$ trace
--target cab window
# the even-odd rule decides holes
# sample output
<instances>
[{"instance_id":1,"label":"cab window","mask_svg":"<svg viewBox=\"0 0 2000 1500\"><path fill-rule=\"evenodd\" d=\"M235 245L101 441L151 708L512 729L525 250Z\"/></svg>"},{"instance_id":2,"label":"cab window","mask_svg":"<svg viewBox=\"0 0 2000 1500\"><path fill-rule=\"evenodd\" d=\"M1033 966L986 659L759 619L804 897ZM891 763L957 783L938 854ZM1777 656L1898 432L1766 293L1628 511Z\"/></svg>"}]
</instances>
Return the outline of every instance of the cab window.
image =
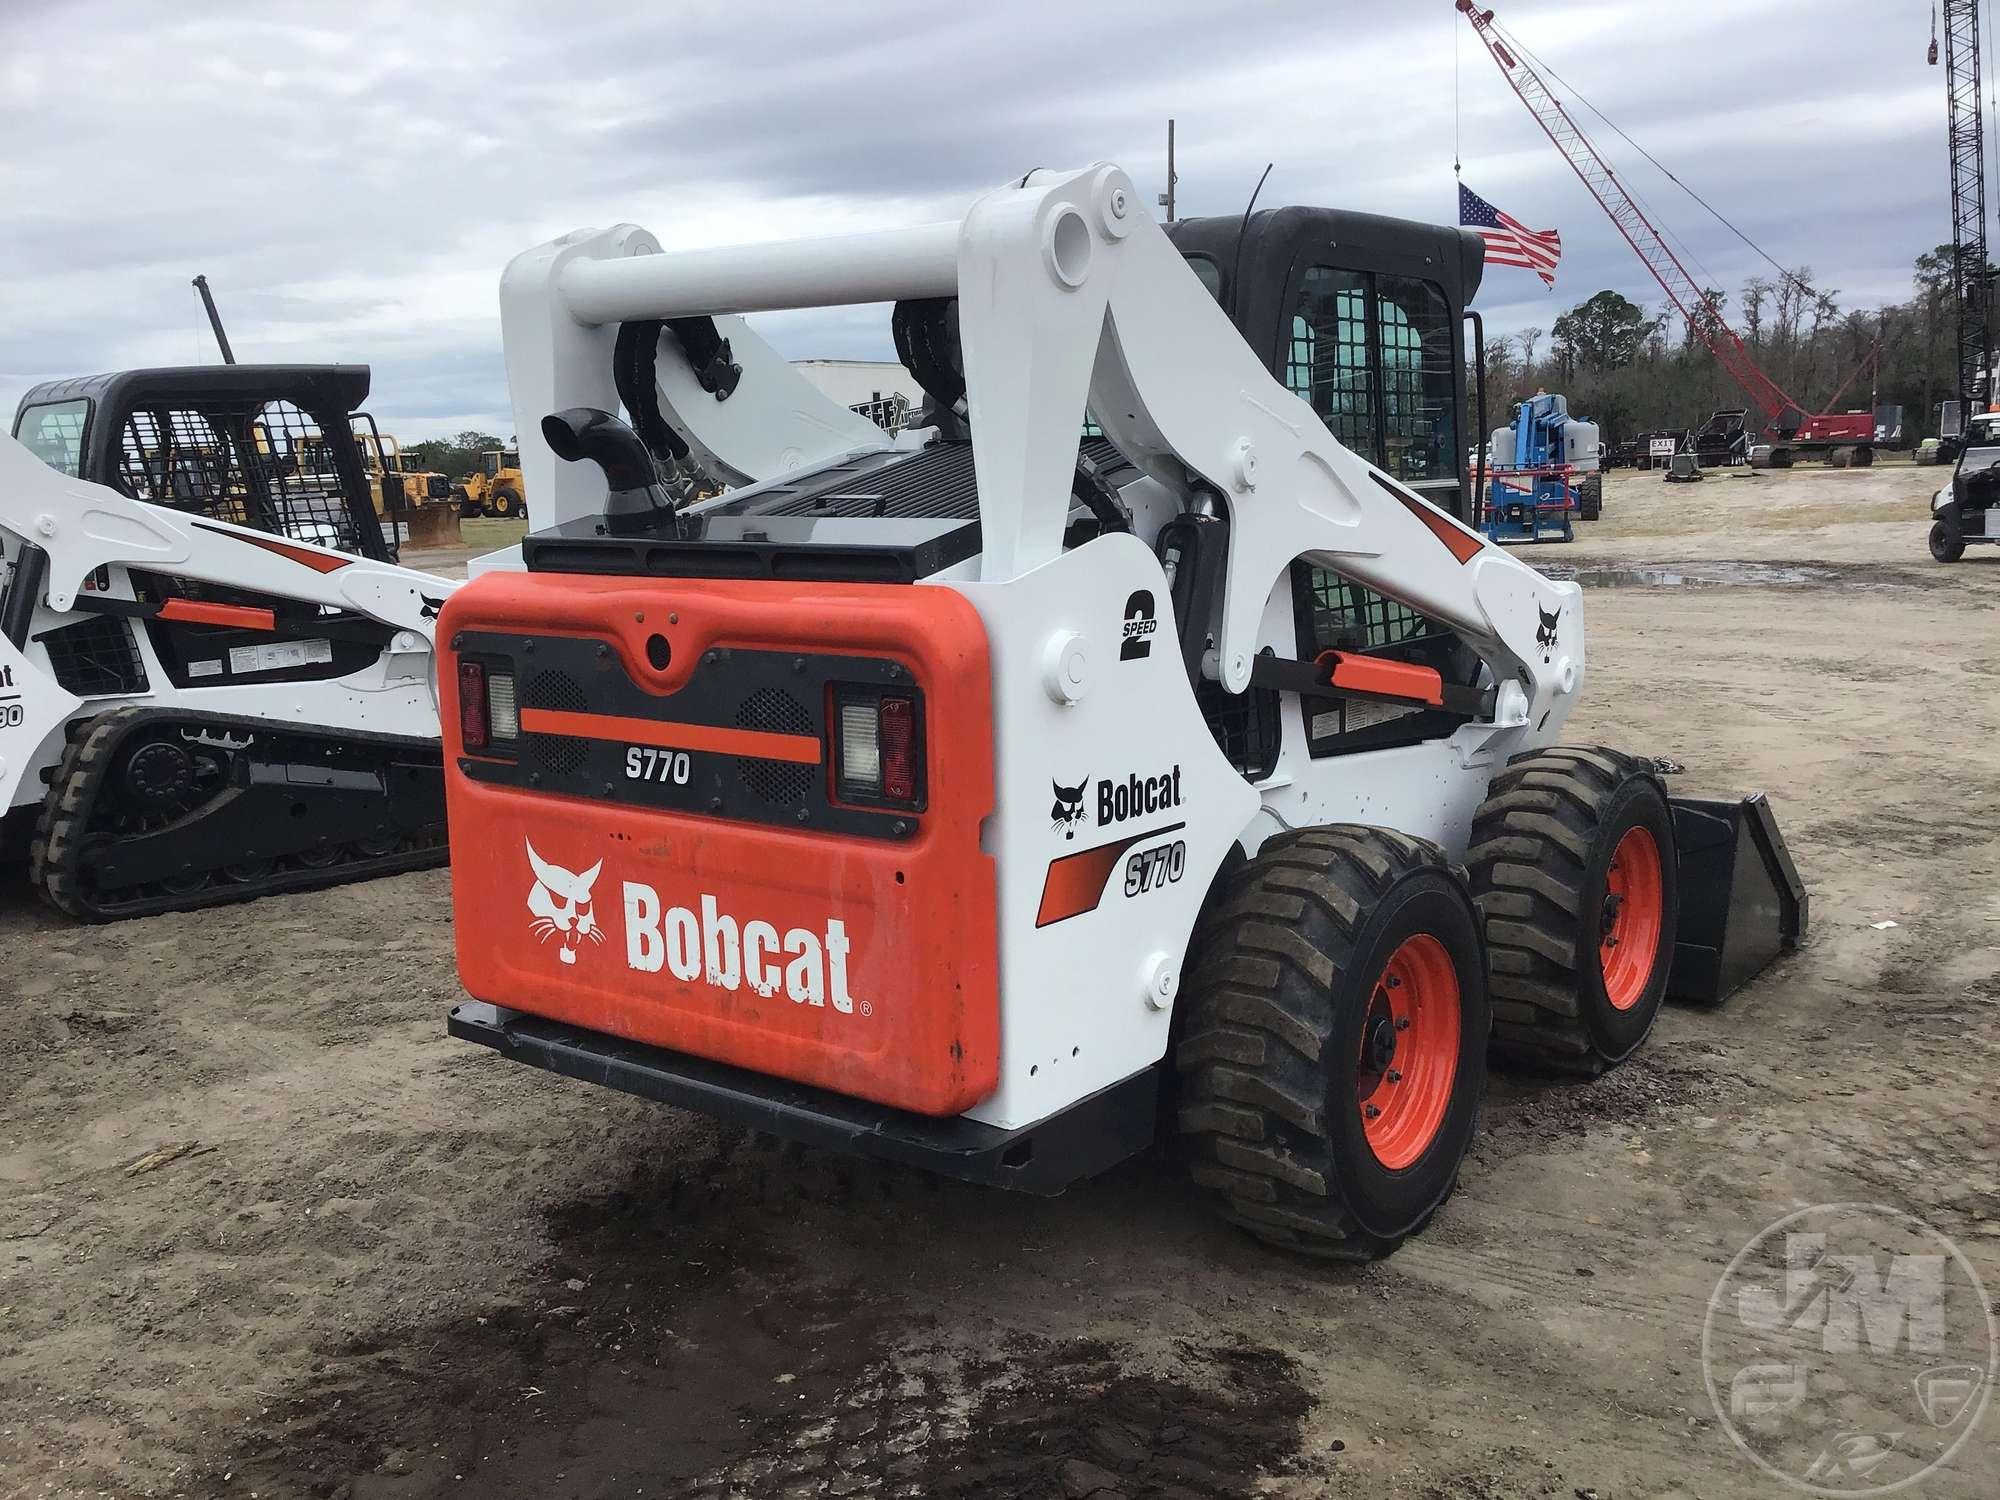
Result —
<instances>
[{"instance_id":1,"label":"cab window","mask_svg":"<svg viewBox=\"0 0 2000 1500\"><path fill-rule=\"evenodd\" d=\"M1219 267L1213 260L1204 255L1192 254L1184 258L1213 299L1220 303L1222 299L1222 279Z\"/></svg>"},{"instance_id":2,"label":"cab window","mask_svg":"<svg viewBox=\"0 0 2000 1500\"><path fill-rule=\"evenodd\" d=\"M1403 482L1456 481L1453 323L1443 290L1426 280L1315 266L1305 273L1283 357L1286 385L1311 405L1341 443Z\"/></svg>"},{"instance_id":3,"label":"cab window","mask_svg":"<svg viewBox=\"0 0 2000 1500\"><path fill-rule=\"evenodd\" d=\"M39 404L24 408L17 419L13 435L37 457L60 473L72 478L80 476L83 435L90 404L86 398L67 401Z\"/></svg>"}]
</instances>

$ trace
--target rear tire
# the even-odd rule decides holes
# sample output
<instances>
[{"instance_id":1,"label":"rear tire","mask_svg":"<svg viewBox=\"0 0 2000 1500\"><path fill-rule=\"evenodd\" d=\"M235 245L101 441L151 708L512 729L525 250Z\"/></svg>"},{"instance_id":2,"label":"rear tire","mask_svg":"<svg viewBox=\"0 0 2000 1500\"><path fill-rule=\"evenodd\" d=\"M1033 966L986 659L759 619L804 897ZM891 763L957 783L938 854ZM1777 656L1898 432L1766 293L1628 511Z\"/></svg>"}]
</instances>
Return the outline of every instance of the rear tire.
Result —
<instances>
[{"instance_id":1,"label":"rear tire","mask_svg":"<svg viewBox=\"0 0 2000 1500\"><path fill-rule=\"evenodd\" d=\"M1934 560L1943 563L1957 562L1964 556L1965 544L1956 525L1943 518L1933 522L1928 538L1929 549Z\"/></svg>"},{"instance_id":2,"label":"rear tire","mask_svg":"<svg viewBox=\"0 0 2000 1500\"><path fill-rule=\"evenodd\" d=\"M1195 937L1184 1034L1174 1056L1183 1087L1177 1123L1194 1181L1212 1194L1225 1216L1269 1244L1311 1255L1363 1260L1385 1255L1423 1226L1452 1191L1473 1135L1484 1085L1490 1020L1479 918L1462 879L1434 845L1383 829L1342 825L1281 834L1219 884Z\"/></svg>"},{"instance_id":3,"label":"rear tire","mask_svg":"<svg viewBox=\"0 0 2000 1500\"><path fill-rule=\"evenodd\" d=\"M1600 517L1602 501L1602 476L1598 472L1586 476L1578 487L1579 519L1586 521L1594 521Z\"/></svg>"},{"instance_id":4,"label":"rear tire","mask_svg":"<svg viewBox=\"0 0 2000 1500\"><path fill-rule=\"evenodd\" d=\"M503 489L492 492L488 497L485 507L487 515L497 518L510 519L522 513L523 505L520 495L511 490Z\"/></svg>"},{"instance_id":5,"label":"rear tire","mask_svg":"<svg viewBox=\"0 0 2000 1500\"><path fill-rule=\"evenodd\" d=\"M1495 1059L1546 1071L1593 1075L1627 1057L1649 1034L1666 991L1678 916L1678 867L1671 809L1651 762L1604 747L1559 747L1515 759L1493 782L1475 816L1467 862L1490 953Z\"/></svg>"}]
</instances>

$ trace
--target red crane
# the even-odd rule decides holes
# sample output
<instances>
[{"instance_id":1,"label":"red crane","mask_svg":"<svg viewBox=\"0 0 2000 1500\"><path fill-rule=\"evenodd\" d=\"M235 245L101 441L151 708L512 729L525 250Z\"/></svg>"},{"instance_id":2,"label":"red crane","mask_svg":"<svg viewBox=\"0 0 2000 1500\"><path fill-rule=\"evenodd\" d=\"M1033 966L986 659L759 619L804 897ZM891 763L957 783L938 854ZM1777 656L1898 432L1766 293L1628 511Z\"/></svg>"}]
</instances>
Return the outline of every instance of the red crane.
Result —
<instances>
[{"instance_id":1,"label":"red crane","mask_svg":"<svg viewBox=\"0 0 2000 1500\"><path fill-rule=\"evenodd\" d=\"M1455 0L1506 80L1651 273L1677 310L1760 411L1773 436L1773 462L1784 467L1795 450L1851 449L1857 462L1871 461L1875 427L1873 412L1808 412L1763 369L1617 177L1605 159L1529 63L1499 36L1492 9L1479 9L1471 0Z\"/></svg>"}]
</instances>

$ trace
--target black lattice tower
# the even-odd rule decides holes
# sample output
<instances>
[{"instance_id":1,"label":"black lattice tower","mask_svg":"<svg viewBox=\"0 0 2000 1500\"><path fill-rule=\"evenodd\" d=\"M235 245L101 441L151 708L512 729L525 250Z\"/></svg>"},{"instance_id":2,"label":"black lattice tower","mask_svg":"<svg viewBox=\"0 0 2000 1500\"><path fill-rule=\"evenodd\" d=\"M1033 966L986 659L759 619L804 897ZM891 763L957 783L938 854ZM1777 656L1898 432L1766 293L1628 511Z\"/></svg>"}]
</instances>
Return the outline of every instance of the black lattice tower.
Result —
<instances>
[{"instance_id":1,"label":"black lattice tower","mask_svg":"<svg viewBox=\"0 0 2000 1500\"><path fill-rule=\"evenodd\" d=\"M1991 362L1987 241L1984 184L1978 0L1943 0L1953 227L1953 278L1958 330L1958 395L1969 413L1985 403Z\"/></svg>"}]
</instances>

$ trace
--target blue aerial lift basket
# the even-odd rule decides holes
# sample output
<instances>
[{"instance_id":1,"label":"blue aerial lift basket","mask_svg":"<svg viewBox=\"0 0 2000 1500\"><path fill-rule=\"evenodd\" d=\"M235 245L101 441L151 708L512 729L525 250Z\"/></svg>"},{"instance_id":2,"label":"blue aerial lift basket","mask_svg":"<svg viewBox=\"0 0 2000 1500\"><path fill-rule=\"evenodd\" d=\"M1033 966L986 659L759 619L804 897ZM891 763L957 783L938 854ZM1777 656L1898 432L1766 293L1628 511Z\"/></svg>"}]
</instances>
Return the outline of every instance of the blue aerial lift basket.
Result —
<instances>
[{"instance_id":1,"label":"blue aerial lift basket","mask_svg":"<svg viewBox=\"0 0 2000 1500\"><path fill-rule=\"evenodd\" d=\"M1574 539L1573 524L1580 514L1578 449L1587 449L1587 457L1594 462L1597 456L1596 428L1570 417L1564 396L1539 392L1516 406L1509 454L1503 433L1494 434L1494 462L1481 515L1481 531L1495 543L1569 542Z\"/></svg>"}]
</instances>

